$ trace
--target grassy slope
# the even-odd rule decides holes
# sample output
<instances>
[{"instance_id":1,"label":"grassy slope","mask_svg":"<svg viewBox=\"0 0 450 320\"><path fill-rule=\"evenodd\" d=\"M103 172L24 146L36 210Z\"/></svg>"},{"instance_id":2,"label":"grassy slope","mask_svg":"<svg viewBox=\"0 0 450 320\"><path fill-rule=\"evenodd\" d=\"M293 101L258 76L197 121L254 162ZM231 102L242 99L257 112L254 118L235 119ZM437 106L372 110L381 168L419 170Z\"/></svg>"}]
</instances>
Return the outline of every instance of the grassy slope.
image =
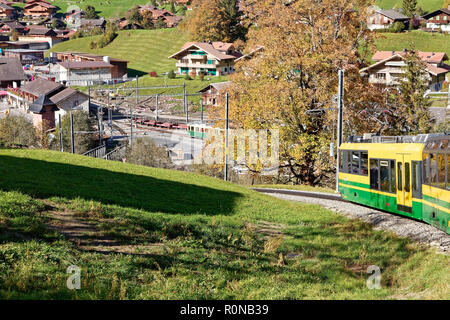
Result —
<instances>
[{"instance_id":1,"label":"grassy slope","mask_svg":"<svg viewBox=\"0 0 450 320\"><path fill-rule=\"evenodd\" d=\"M418 50L430 52L446 52L449 57L450 55L450 35L446 34L435 34L418 31L414 31L406 33L385 33L377 34L378 39L375 40L376 50L391 51L391 50L400 51L404 49L413 47Z\"/></svg>"},{"instance_id":2,"label":"grassy slope","mask_svg":"<svg viewBox=\"0 0 450 320\"><path fill-rule=\"evenodd\" d=\"M424 10L428 12L442 8L444 0L418 0L418 6L419 6ZM402 0L377 0L375 5L377 5L383 9L392 9L395 5L399 8L403 7L402 6Z\"/></svg>"},{"instance_id":3,"label":"grassy slope","mask_svg":"<svg viewBox=\"0 0 450 320\"><path fill-rule=\"evenodd\" d=\"M363 223L352 221L317 206L284 202L216 179L186 173L141 167L53 152L22 150L0 150L0 283L0 298L104 299L305 299L371 299L395 297L424 298L450 298L448 268L450 257L420 249L409 241L371 228ZM69 210L89 220L105 234L126 243L157 244L163 249L149 255L84 252L45 227L49 210L58 211ZM73 263L82 268L82 289L75 292L66 289L66 268ZM366 269L370 264L382 267L382 290L366 289ZM264 240L261 223L278 226L284 234L283 240L275 235ZM297 258L286 258L288 253L298 254Z\"/></svg>"}]
</instances>

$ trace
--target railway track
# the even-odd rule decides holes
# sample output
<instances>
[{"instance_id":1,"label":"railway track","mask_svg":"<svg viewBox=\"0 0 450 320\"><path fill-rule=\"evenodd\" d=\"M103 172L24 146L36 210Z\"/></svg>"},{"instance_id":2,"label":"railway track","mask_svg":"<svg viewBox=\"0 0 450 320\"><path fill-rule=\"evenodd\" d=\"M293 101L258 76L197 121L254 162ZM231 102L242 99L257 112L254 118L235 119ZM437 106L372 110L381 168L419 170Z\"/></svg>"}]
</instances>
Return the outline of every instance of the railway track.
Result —
<instances>
[{"instance_id":1,"label":"railway track","mask_svg":"<svg viewBox=\"0 0 450 320\"><path fill-rule=\"evenodd\" d=\"M291 190L281 189L259 188L253 188L253 191L254 190L261 193L274 194L279 194L297 196L314 198L319 199L331 200L345 202L349 202L343 199L342 199L340 195L334 194L333 194L303 191Z\"/></svg>"},{"instance_id":2,"label":"railway track","mask_svg":"<svg viewBox=\"0 0 450 320\"><path fill-rule=\"evenodd\" d=\"M424 245L433 247L450 256L450 235L426 223L406 217L382 211L350 202L343 199L338 194L331 194L303 191L276 189L254 188L255 191L273 196L280 199L289 201L313 204L319 205L325 208L345 216L351 219L358 219L370 224L377 230L385 230L393 232L402 237L405 237Z\"/></svg>"}]
</instances>

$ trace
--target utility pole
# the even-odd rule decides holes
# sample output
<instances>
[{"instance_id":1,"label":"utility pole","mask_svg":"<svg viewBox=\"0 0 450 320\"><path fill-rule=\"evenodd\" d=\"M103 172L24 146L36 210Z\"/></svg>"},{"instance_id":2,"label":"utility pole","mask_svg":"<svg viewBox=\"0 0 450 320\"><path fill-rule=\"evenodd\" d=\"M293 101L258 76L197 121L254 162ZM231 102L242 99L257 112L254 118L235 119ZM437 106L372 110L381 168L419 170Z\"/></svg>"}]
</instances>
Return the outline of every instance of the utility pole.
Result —
<instances>
[{"instance_id":1,"label":"utility pole","mask_svg":"<svg viewBox=\"0 0 450 320\"><path fill-rule=\"evenodd\" d=\"M91 101L91 93L90 86L90 82L88 82L88 106L90 109Z\"/></svg>"},{"instance_id":2,"label":"utility pole","mask_svg":"<svg viewBox=\"0 0 450 320\"><path fill-rule=\"evenodd\" d=\"M100 107L98 110L98 118L99 136L99 145L103 145L103 138L102 129L103 111L103 107Z\"/></svg>"},{"instance_id":3,"label":"utility pole","mask_svg":"<svg viewBox=\"0 0 450 320\"><path fill-rule=\"evenodd\" d=\"M71 151L73 155L75 153L74 136L74 119L72 111L70 113L70 119L71 135Z\"/></svg>"},{"instance_id":4,"label":"utility pole","mask_svg":"<svg viewBox=\"0 0 450 320\"><path fill-rule=\"evenodd\" d=\"M113 136L112 127L112 111L110 105L110 89L108 89L107 101L108 117L108 125L110 128L110 142L112 142L112 134Z\"/></svg>"},{"instance_id":5,"label":"utility pole","mask_svg":"<svg viewBox=\"0 0 450 320\"><path fill-rule=\"evenodd\" d=\"M225 115L226 119L225 132L225 156L224 175L224 180L227 181L228 181L228 153L229 149L228 147L228 143L229 119L229 95L227 91L226 96L226 106Z\"/></svg>"},{"instance_id":6,"label":"utility pole","mask_svg":"<svg viewBox=\"0 0 450 320\"><path fill-rule=\"evenodd\" d=\"M203 99L200 100L201 114L201 121L203 124L204 119L204 115L203 104Z\"/></svg>"},{"instance_id":7,"label":"utility pole","mask_svg":"<svg viewBox=\"0 0 450 320\"><path fill-rule=\"evenodd\" d=\"M132 147L133 141L133 113L132 104L130 104L130 141L130 147ZM139 86L139 79L137 75L136 78L136 107L138 106L138 102Z\"/></svg>"},{"instance_id":8,"label":"utility pole","mask_svg":"<svg viewBox=\"0 0 450 320\"><path fill-rule=\"evenodd\" d=\"M61 114L59 114L59 131L60 147L60 152L64 152L63 139L62 125L61 118Z\"/></svg>"},{"instance_id":9,"label":"utility pole","mask_svg":"<svg viewBox=\"0 0 450 320\"><path fill-rule=\"evenodd\" d=\"M336 192L339 192L339 184L340 162L340 154L339 149L343 141L343 111L344 89L344 71L339 69L338 77L339 77L338 100L338 113L337 136L337 150L336 173Z\"/></svg>"},{"instance_id":10,"label":"utility pole","mask_svg":"<svg viewBox=\"0 0 450 320\"><path fill-rule=\"evenodd\" d=\"M186 84L184 81L183 90L183 104L184 112L186 112Z\"/></svg>"},{"instance_id":11,"label":"utility pole","mask_svg":"<svg viewBox=\"0 0 450 320\"><path fill-rule=\"evenodd\" d=\"M155 121L158 121L158 116L159 100L159 94L156 94L156 104L155 117Z\"/></svg>"}]
</instances>

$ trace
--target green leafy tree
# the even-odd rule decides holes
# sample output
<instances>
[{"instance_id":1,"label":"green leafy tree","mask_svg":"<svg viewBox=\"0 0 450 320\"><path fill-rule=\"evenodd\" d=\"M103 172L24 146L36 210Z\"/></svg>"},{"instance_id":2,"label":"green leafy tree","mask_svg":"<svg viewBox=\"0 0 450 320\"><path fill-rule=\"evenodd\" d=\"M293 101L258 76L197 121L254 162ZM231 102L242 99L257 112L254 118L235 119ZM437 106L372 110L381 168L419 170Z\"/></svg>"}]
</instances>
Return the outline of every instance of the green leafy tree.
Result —
<instances>
[{"instance_id":1,"label":"green leafy tree","mask_svg":"<svg viewBox=\"0 0 450 320\"><path fill-rule=\"evenodd\" d=\"M175 74L174 70L170 70L168 73L168 78L170 79L174 79L176 78L176 74Z\"/></svg>"},{"instance_id":2,"label":"green leafy tree","mask_svg":"<svg viewBox=\"0 0 450 320\"><path fill-rule=\"evenodd\" d=\"M148 138L140 138L134 141L132 147L127 148L126 158L127 162L135 164L140 165L159 168L172 168L173 166L172 162L168 154L168 152L164 147L160 147L156 145L152 139Z\"/></svg>"},{"instance_id":3,"label":"green leafy tree","mask_svg":"<svg viewBox=\"0 0 450 320\"><path fill-rule=\"evenodd\" d=\"M176 12L176 10L175 5L173 0L171 0L170 3L170 7L169 11L175 14Z\"/></svg>"},{"instance_id":4,"label":"green leafy tree","mask_svg":"<svg viewBox=\"0 0 450 320\"><path fill-rule=\"evenodd\" d=\"M75 148L75 153L82 154L94 148L98 145L98 137L92 133L97 131L96 125L96 121L94 119L90 118L88 113L80 110L73 112L74 118L74 132L83 132L75 134L75 138L74 142ZM69 113L62 117L63 143L64 151L70 152L71 148L71 136L70 117ZM52 149L59 150L59 127L58 125L55 135L57 138L53 140L51 147Z\"/></svg>"},{"instance_id":5,"label":"green leafy tree","mask_svg":"<svg viewBox=\"0 0 450 320\"><path fill-rule=\"evenodd\" d=\"M429 111L431 104L431 100L424 95L429 88L429 74L426 69L426 63L420 58L415 50L410 50L404 57L405 64L403 78L400 82L399 88L398 103L399 122L398 123L400 131L406 134L420 134L429 133L434 124Z\"/></svg>"},{"instance_id":6,"label":"green leafy tree","mask_svg":"<svg viewBox=\"0 0 450 320\"><path fill-rule=\"evenodd\" d=\"M94 7L91 5L87 5L85 8L85 14L86 12L85 18L88 19L97 19L98 17L95 7Z\"/></svg>"},{"instance_id":7,"label":"green leafy tree","mask_svg":"<svg viewBox=\"0 0 450 320\"><path fill-rule=\"evenodd\" d=\"M127 20L132 23L141 24L143 20L143 18L140 12L139 13L139 8L136 6L135 6L128 12L127 16Z\"/></svg>"},{"instance_id":8,"label":"green leafy tree","mask_svg":"<svg viewBox=\"0 0 450 320\"><path fill-rule=\"evenodd\" d=\"M24 116L8 116L0 120L0 144L6 147L32 147L37 146L38 139L36 134L36 130L31 122L27 120Z\"/></svg>"},{"instance_id":9,"label":"green leafy tree","mask_svg":"<svg viewBox=\"0 0 450 320\"><path fill-rule=\"evenodd\" d=\"M413 17L416 11L417 7L417 0L403 0L402 3L402 8L405 15L411 18Z\"/></svg>"}]
</instances>

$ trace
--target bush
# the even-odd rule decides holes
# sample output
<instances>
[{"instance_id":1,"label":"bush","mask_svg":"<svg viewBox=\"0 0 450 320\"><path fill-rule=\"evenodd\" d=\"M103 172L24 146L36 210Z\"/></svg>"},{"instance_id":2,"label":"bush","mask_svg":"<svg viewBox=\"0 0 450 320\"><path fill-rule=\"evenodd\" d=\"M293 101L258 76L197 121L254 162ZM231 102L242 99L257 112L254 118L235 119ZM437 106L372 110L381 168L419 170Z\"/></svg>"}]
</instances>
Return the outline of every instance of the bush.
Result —
<instances>
[{"instance_id":1,"label":"bush","mask_svg":"<svg viewBox=\"0 0 450 320\"><path fill-rule=\"evenodd\" d=\"M189 74L186 74L184 78L186 79L184 80L193 80Z\"/></svg>"},{"instance_id":2,"label":"bush","mask_svg":"<svg viewBox=\"0 0 450 320\"><path fill-rule=\"evenodd\" d=\"M171 79L175 79L176 77L176 75L174 71L172 70L170 70L168 74L168 78Z\"/></svg>"},{"instance_id":3,"label":"bush","mask_svg":"<svg viewBox=\"0 0 450 320\"><path fill-rule=\"evenodd\" d=\"M205 73L204 72L200 72L198 75L200 80L203 81L204 81Z\"/></svg>"},{"instance_id":4,"label":"bush","mask_svg":"<svg viewBox=\"0 0 450 320\"><path fill-rule=\"evenodd\" d=\"M395 22L391 29L392 32L399 33L404 31L405 29L405 25L401 22Z\"/></svg>"},{"instance_id":5,"label":"bush","mask_svg":"<svg viewBox=\"0 0 450 320\"><path fill-rule=\"evenodd\" d=\"M37 146L37 139L36 131L32 123L23 116L9 116L0 120L0 142L3 146L8 147L32 147Z\"/></svg>"},{"instance_id":6,"label":"bush","mask_svg":"<svg viewBox=\"0 0 450 320\"><path fill-rule=\"evenodd\" d=\"M172 168L173 166L172 162L168 154L168 151L163 147L159 147L155 144L153 140L149 138L140 138L133 142L132 147L127 149L126 158L127 162L134 164L152 167L161 168Z\"/></svg>"}]
</instances>

